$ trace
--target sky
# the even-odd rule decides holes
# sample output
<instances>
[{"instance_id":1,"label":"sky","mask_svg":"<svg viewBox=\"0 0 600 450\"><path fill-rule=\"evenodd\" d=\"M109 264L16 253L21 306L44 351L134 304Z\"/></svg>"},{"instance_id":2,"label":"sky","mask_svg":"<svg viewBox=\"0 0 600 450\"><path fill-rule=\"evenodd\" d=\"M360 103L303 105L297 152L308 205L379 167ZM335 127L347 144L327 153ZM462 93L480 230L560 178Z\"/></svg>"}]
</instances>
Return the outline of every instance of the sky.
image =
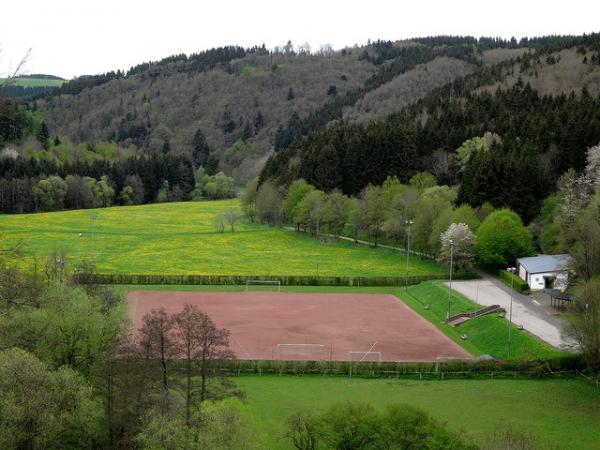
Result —
<instances>
[{"instance_id":1,"label":"sky","mask_svg":"<svg viewBox=\"0 0 600 450\"><path fill-rule=\"evenodd\" d=\"M523 0L452 0L438 1L430 0L392 1L370 0L305 0L292 2L284 0L187 0L105 0L101 1L79 0L17 0L4 2L0 18L0 76L15 68L28 49L32 48L25 72L52 74L68 78L120 69L125 70L141 62L156 60L173 54L198 52L209 48L226 45L254 46L264 44L270 48L291 41L296 45L308 42L314 50L328 42L336 49L377 39L396 40L414 37L445 34L458 35L516 37L556 34L579 34L600 31L600 0L543 1Z\"/></svg>"}]
</instances>

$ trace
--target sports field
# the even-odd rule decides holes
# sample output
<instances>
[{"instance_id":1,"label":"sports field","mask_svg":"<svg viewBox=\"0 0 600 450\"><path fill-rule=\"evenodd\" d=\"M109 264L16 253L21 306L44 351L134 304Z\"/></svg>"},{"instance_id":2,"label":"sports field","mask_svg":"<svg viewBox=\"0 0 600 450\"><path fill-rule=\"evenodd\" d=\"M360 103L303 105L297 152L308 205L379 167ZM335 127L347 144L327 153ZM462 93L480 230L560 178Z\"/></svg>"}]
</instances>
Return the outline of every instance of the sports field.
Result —
<instances>
[{"instance_id":1,"label":"sports field","mask_svg":"<svg viewBox=\"0 0 600 450\"><path fill-rule=\"evenodd\" d=\"M185 304L195 305L210 316L219 327L229 329L231 348L240 359L323 360L348 361L435 361L439 358L470 358L470 354L442 333L434 326L392 295L362 294L340 294L251 292L129 291L126 296L129 314L134 326L139 326L142 317L153 310L163 308L169 313L179 312Z\"/></svg>"},{"instance_id":2,"label":"sports field","mask_svg":"<svg viewBox=\"0 0 600 450\"><path fill-rule=\"evenodd\" d=\"M290 449L290 442L282 438L286 418L297 410L306 409L319 413L335 403L346 401L364 401L379 409L390 403L408 404L425 410L454 430L462 430L479 442L496 431L510 426L535 438L540 449L559 450L596 450L600 448L600 389L581 379L533 380L446 380L431 381L311 376L244 376L233 379L246 395L246 402L251 408L266 449Z\"/></svg>"},{"instance_id":3,"label":"sports field","mask_svg":"<svg viewBox=\"0 0 600 450\"><path fill-rule=\"evenodd\" d=\"M428 321L441 332L472 355L479 356L486 354L502 359L507 358L507 349L508 325L507 320L495 315L490 315L466 322L458 327L451 327L444 322L447 308L447 291L441 282L432 281L409 287L407 293L404 288L386 287L336 287L314 286L283 286L282 291L312 294L344 294L351 297L356 294L391 295L401 300L420 316ZM510 359L532 359L556 357L565 354L525 331L513 326L512 333L513 349ZM124 285L112 287L120 293L143 290L158 291L205 292L244 292L246 288L242 286L163 285ZM452 313L472 311L480 307L457 292L453 292L451 298ZM253 289L273 289L260 286Z\"/></svg>"},{"instance_id":4,"label":"sports field","mask_svg":"<svg viewBox=\"0 0 600 450\"><path fill-rule=\"evenodd\" d=\"M276 228L242 222L238 223L234 231L216 232L213 226L213 217L229 209L239 209L239 201L234 199L221 201L169 203L21 215L0 215L0 231L9 243L21 242L24 256L18 263L23 265L31 262L33 254L45 259L54 249L65 249L70 263L74 264L80 259L95 259L96 271L102 273L172 274L212 274L377 276L404 275L406 259L396 251L357 245L350 242L320 243L312 237ZM445 270L434 262L411 257L410 273L414 275L431 274L445 274Z\"/></svg>"}]
</instances>

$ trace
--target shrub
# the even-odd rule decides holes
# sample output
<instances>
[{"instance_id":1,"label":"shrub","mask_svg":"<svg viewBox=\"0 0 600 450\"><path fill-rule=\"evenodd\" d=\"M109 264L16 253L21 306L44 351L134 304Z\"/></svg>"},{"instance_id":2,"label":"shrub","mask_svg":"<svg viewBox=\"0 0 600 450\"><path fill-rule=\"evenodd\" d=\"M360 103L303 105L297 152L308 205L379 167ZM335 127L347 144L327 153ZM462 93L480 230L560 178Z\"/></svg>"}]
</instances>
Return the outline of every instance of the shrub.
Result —
<instances>
[{"instance_id":1,"label":"shrub","mask_svg":"<svg viewBox=\"0 0 600 450\"><path fill-rule=\"evenodd\" d=\"M511 287L513 284L512 278L514 278L514 290L518 292L523 294L525 293L529 293L529 286L527 282L521 279L518 275L514 274L514 275L509 272L505 270L500 270L499 272L500 280L504 282L507 286Z\"/></svg>"}]
</instances>

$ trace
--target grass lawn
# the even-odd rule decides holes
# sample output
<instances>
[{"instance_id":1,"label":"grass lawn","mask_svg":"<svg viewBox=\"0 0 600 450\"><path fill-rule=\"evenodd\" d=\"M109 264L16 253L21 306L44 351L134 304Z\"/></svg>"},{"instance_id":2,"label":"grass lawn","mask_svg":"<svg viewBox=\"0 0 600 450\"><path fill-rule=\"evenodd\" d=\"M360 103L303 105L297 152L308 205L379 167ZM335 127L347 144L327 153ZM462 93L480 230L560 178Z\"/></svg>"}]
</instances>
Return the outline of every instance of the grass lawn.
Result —
<instances>
[{"instance_id":1,"label":"grass lawn","mask_svg":"<svg viewBox=\"0 0 600 450\"><path fill-rule=\"evenodd\" d=\"M488 354L498 358L506 359L507 355L508 323L506 319L500 317L496 314L491 314L467 321L457 327L450 327L444 323L447 314L448 304L448 289L442 282L431 281L408 287L408 294L402 291L398 294L420 314L435 324L450 337L462 341L465 349L475 349L474 354ZM530 359L556 356L562 353L525 331L513 326L512 331L512 350L511 359ZM483 308L456 291L452 291L450 302L451 314L474 311ZM462 340L460 335L466 335L468 340Z\"/></svg>"},{"instance_id":2,"label":"grass lawn","mask_svg":"<svg viewBox=\"0 0 600 450\"><path fill-rule=\"evenodd\" d=\"M391 294L401 299L418 313L432 323L451 339L475 356L487 354L503 360L507 355L508 321L493 314L468 321L457 327L448 326L445 322L447 307L447 290L441 282L429 281L409 287L407 294L403 288L391 287L357 287L283 286L281 291L296 292L342 293L354 293ZM525 331L513 327L512 336L512 352L511 359L532 359L553 357L565 354ZM246 286L148 285L121 285L113 288L121 293L126 290L203 291L244 291ZM482 307L453 290L451 298L452 313L472 311ZM253 288L260 290L272 290L276 288L262 286ZM466 341L461 338L462 334L468 335Z\"/></svg>"},{"instance_id":3,"label":"grass lawn","mask_svg":"<svg viewBox=\"0 0 600 450\"><path fill-rule=\"evenodd\" d=\"M288 442L279 438L285 426L285 419L296 410L307 409L320 412L332 404L343 401L366 401L379 408L391 403L400 403L422 408L454 430L463 430L479 442L486 436L492 434L497 427L509 424L516 429L524 431L537 439L543 448L554 449L600 449L600 390L583 381L572 379L550 380L470 380L414 381L383 379L352 379L339 377L297 376L242 376L233 380L246 392L248 405L251 409L266 447L272 449L284 449L291 448Z\"/></svg>"},{"instance_id":4,"label":"grass lawn","mask_svg":"<svg viewBox=\"0 0 600 450\"><path fill-rule=\"evenodd\" d=\"M21 215L0 215L0 231L10 243L21 241L25 256L20 264L32 261L32 254L44 258L54 249L65 249L73 264L79 259L94 256L97 273L183 274L298 275L379 276L404 275L405 260L402 254L395 251L358 245L349 242L321 243L309 236L296 234L286 230L254 224L239 223L235 232L216 233L213 226L213 218L227 209L239 207L239 201L235 199L222 201L169 203ZM410 273L414 275L446 273L441 266L431 261L411 257ZM83 235L78 246L78 232ZM98 217L94 220L90 219L93 213Z\"/></svg>"}]
</instances>

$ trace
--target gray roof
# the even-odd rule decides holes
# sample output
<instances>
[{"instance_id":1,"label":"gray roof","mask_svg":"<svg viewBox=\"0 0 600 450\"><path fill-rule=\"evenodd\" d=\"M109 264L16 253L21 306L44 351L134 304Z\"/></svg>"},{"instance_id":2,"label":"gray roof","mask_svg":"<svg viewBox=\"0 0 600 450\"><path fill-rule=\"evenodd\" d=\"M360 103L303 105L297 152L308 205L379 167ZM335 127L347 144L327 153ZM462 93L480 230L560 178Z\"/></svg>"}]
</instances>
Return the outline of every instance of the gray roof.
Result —
<instances>
[{"instance_id":1,"label":"gray roof","mask_svg":"<svg viewBox=\"0 0 600 450\"><path fill-rule=\"evenodd\" d=\"M557 255L540 255L533 257L518 258L517 262L526 269L528 273L538 273L562 271L567 270L571 263L571 257L567 254L561 254Z\"/></svg>"}]
</instances>

